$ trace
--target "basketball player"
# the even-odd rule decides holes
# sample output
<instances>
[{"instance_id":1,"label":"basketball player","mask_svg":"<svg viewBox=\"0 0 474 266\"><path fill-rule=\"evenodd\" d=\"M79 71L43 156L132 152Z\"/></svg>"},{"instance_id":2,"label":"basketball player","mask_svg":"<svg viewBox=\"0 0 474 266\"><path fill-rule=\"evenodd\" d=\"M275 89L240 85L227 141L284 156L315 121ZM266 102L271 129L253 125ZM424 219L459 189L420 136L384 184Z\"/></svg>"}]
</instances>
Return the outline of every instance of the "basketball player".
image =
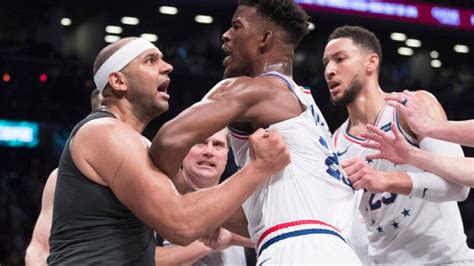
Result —
<instances>
[{"instance_id":1,"label":"basketball player","mask_svg":"<svg viewBox=\"0 0 474 266\"><path fill-rule=\"evenodd\" d=\"M393 121L412 144L427 150L448 153L462 158L462 151L458 145L441 145L437 141L414 134L402 114L386 104L384 99L386 95L379 86L378 77L382 56L379 41L373 33L361 27L344 26L334 30L330 36L324 52L325 77L329 88L331 100L334 104L346 106L349 117L333 135L333 141L343 162L344 169L349 176L354 188L365 190L360 207L361 212L365 219L369 241L368 253L374 264L388 264L433 265L459 263L474 264L474 256L467 246L462 222L456 200L463 200L467 197L469 189L446 181L440 177L422 171L413 166L394 164L385 160L365 160L366 156L372 154L373 150L364 148L361 144L368 141L360 136L367 130L365 125L369 124L388 132ZM417 96L430 108L429 117L438 120L446 119L443 109L433 96L424 91L418 91Z\"/></svg>"},{"instance_id":2,"label":"basketball player","mask_svg":"<svg viewBox=\"0 0 474 266\"><path fill-rule=\"evenodd\" d=\"M170 176L174 176L180 167L180 163L192 145L228 125L231 132L231 145L238 167L244 167L249 162L248 135L260 127L275 129L283 135L291 153L292 163L281 172L273 176L242 205L246 216L235 214L240 220L232 230L250 236L257 244L258 265L265 263L278 265L285 264L310 264L323 263L357 264L361 262L344 239L352 223L360 196L353 189L339 167L337 156L331 144L329 131L322 115L310 96L292 80L292 74L294 50L308 30L308 15L291 0L254 1L241 0L233 16L230 29L223 34L223 49L228 55L224 60L224 76L228 78L219 83L198 103L186 110L162 127L153 141L150 151L155 162ZM171 156L159 156L167 153Z\"/></svg>"},{"instance_id":3,"label":"basketball player","mask_svg":"<svg viewBox=\"0 0 474 266\"><path fill-rule=\"evenodd\" d=\"M208 187L217 185L220 177L225 168L227 157L227 142L226 131L222 130L207 140L213 144L213 148L204 148L202 144L196 144L184 160L184 173L189 183L193 181L199 185L190 185L188 193L194 191L191 187ZM222 251L216 250L208 247L199 241L195 241L190 246L182 247L156 248L156 263L160 265L174 265L201 259L203 263L215 261L222 262L228 262L232 264L240 264L245 263L245 255L242 247L232 246ZM55 188L57 177L57 169L55 169L48 178L43 192L41 212L36 223L31 242L26 251L25 261L26 265L45 265L49 252L49 246L48 239L51 231L52 209ZM251 241L240 236L232 235L229 239L229 243L219 246L218 249L223 249L230 245L243 245L251 247ZM96 88L91 95L92 113L100 108L100 93ZM202 166L201 162L209 162L210 166ZM202 177L200 181L198 175Z\"/></svg>"},{"instance_id":4,"label":"basketball player","mask_svg":"<svg viewBox=\"0 0 474 266\"><path fill-rule=\"evenodd\" d=\"M283 169L289 162L289 155L284 143L275 130L266 131L260 128L251 138L252 162L221 185L201 191L180 195L167 176L156 167L148 156L148 143L142 139L141 133L149 121L167 110L169 96L167 91L170 81L168 76L173 67L165 62L161 53L152 43L140 38L126 38L104 48L97 56L94 66L94 79L98 89L102 92L101 110L92 114L80 122L73 130L67 142L60 160L53 206L53 213L48 264L74 265L79 264L154 265L155 242L154 231L173 242L182 245L186 245L214 230L232 215L239 207L267 178Z\"/></svg>"}]
</instances>

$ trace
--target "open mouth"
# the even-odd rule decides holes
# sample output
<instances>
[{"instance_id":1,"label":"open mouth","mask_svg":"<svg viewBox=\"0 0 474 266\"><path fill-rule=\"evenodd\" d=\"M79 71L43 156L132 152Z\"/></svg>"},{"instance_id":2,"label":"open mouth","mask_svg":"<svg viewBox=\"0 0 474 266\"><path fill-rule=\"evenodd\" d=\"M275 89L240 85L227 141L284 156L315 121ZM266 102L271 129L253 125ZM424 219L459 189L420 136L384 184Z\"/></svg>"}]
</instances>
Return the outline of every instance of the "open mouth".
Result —
<instances>
[{"instance_id":1,"label":"open mouth","mask_svg":"<svg viewBox=\"0 0 474 266\"><path fill-rule=\"evenodd\" d=\"M159 93L160 92L167 93L168 88L170 84L170 80L168 79L162 83L161 84L158 88Z\"/></svg>"},{"instance_id":2,"label":"open mouth","mask_svg":"<svg viewBox=\"0 0 474 266\"><path fill-rule=\"evenodd\" d=\"M200 166L206 166L214 168L216 167L216 164L213 163L208 161L199 161L197 164Z\"/></svg>"},{"instance_id":3,"label":"open mouth","mask_svg":"<svg viewBox=\"0 0 474 266\"><path fill-rule=\"evenodd\" d=\"M334 81L328 81L327 84L328 82L328 86L331 91L333 90L341 84L340 82Z\"/></svg>"},{"instance_id":4,"label":"open mouth","mask_svg":"<svg viewBox=\"0 0 474 266\"><path fill-rule=\"evenodd\" d=\"M224 44L225 45L221 45L223 46L221 47L225 54L230 55L231 55L231 50Z\"/></svg>"},{"instance_id":5,"label":"open mouth","mask_svg":"<svg viewBox=\"0 0 474 266\"><path fill-rule=\"evenodd\" d=\"M222 50L224 51L225 55L228 55L224 58L223 63L223 65L227 65L225 64L231 59L232 53L231 55L231 51L226 45L222 45Z\"/></svg>"}]
</instances>

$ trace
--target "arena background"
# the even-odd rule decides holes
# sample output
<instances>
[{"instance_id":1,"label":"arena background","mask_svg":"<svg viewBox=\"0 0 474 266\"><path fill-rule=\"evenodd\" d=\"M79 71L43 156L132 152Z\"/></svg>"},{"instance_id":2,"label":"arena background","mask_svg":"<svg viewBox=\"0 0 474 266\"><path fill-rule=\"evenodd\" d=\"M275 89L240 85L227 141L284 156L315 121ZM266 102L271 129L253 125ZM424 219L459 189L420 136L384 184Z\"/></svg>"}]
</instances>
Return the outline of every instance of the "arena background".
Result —
<instances>
[{"instance_id":1,"label":"arena background","mask_svg":"<svg viewBox=\"0 0 474 266\"><path fill-rule=\"evenodd\" d=\"M163 51L166 60L174 66L170 91L170 111L155 120L146 128L144 135L150 139L162 124L201 98L222 76L221 34L228 29L237 2L231 0L147 1L143 0L125 1L65 1L55 0L21 1L3 0L0 5L0 140L0 265L23 265L24 251L31 237L32 230L40 208L42 190L47 176L57 165L60 153L73 125L90 111L89 96L94 86L91 66L96 54L105 45L106 25L120 26L121 30L107 27L107 31L121 32L110 35L125 37L151 33L157 36L156 45ZM474 119L474 15L471 14L470 28L412 23L388 17L373 16L368 12L347 11L351 1L332 1L338 3L340 9L316 7L308 10L315 27L301 44L295 56L294 78L299 84L311 87L313 95L333 130L346 118L345 109L333 107L329 102L328 92L323 76L322 53L329 33L336 27L343 25L361 25L375 32L380 39L384 55L381 74L381 87L388 92L409 89L424 89L433 93L443 105L450 120ZM448 18L459 9L474 14L474 3L470 1L392 1L385 2L423 6L437 5L443 18ZM474 247L474 197L472 192L469 199L460 203L465 229L470 247ZM412 48L414 55L400 55L398 49L407 43L391 39L393 32L404 33L407 37L419 40L421 46ZM164 5L177 7L177 15L161 14L158 9ZM195 15L212 16L214 22L207 24L195 22ZM139 18L139 25L121 24L124 16ZM453 48L456 44L466 45L470 50L464 53L455 52ZM464 148L466 156L474 156L474 149ZM305 1L325 4L331 1ZM234 168L230 165L226 173L230 174Z\"/></svg>"}]
</instances>

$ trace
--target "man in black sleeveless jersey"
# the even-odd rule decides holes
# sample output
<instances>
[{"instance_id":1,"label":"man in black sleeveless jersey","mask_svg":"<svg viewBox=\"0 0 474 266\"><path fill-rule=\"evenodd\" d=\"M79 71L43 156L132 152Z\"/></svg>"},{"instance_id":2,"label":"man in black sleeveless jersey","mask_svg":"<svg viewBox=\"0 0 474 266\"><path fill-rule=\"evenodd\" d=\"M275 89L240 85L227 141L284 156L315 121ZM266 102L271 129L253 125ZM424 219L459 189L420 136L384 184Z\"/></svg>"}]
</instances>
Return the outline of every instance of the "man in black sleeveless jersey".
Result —
<instances>
[{"instance_id":1,"label":"man in black sleeveless jersey","mask_svg":"<svg viewBox=\"0 0 474 266\"><path fill-rule=\"evenodd\" d=\"M155 244L153 230L174 243L186 245L214 230L232 215L253 191L270 176L279 171L289 163L289 154L281 137L274 131L259 130L251 137L252 161L249 165L220 185L204 191L180 195L168 177L155 166L148 155L149 142L143 140L141 133L149 121L167 110L169 96L167 91L170 80L168 76L173 67L165 62L161 53L152 43L140 38L126 38L104 48L98 55L94 64L94 79L98 89L102 92L101 110L87 117L76 125L67 142L60 161L54 198L52 227L51 231L49 264L110 264L153 265Z\"/></svg>"}]
</instances>

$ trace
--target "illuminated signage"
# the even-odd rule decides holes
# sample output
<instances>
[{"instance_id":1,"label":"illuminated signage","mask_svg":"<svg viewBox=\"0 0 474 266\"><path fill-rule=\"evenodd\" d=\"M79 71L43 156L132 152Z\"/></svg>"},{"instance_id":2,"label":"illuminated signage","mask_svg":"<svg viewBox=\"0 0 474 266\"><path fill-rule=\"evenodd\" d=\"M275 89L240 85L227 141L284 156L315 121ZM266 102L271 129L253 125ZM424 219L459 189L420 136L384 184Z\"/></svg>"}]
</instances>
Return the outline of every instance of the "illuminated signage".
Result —
<instances>
[{"instance_id":1,"label":"illuminated signage","mask_svg":"<svg viewBox=\"0 0 474 266\"><path fill-rule=\"evenodd\" d=\"M39 138L38 134L39 130L39 126L38 123L22 121L14 121L0 120L0 145L4 146L15 147L28 147L32 148L37 146L39 142Z\"/></svg>"},{"instance_id":2,"label":"illuminated signage","mask_svg":"<svg viewBox=\"0 0 474 266\"><path fill-rule=\"evenodd\" d=\"M297 3L310 10L340 13L352 15L360 15L369 16L415 23L443 26L450 26L465 29L474 30L474 10L438 6L430 4L406 3L405 1L401 3L394 0L390 1L374 0L296 0Z\"/></svg>"},{"instance_id":3,"label":"illuminated signage","mask_svg":"<svg viewBox=\"0 0 474 266\"><path fill-rule=\"evenodd\" d=\"M456 9L449 8L433 7L431 10L431 14L433 18L434 18L441 24L456 26L460 26L461 22L460 21L460 14L458 10Z\"/></svg>"}]
</instances>

